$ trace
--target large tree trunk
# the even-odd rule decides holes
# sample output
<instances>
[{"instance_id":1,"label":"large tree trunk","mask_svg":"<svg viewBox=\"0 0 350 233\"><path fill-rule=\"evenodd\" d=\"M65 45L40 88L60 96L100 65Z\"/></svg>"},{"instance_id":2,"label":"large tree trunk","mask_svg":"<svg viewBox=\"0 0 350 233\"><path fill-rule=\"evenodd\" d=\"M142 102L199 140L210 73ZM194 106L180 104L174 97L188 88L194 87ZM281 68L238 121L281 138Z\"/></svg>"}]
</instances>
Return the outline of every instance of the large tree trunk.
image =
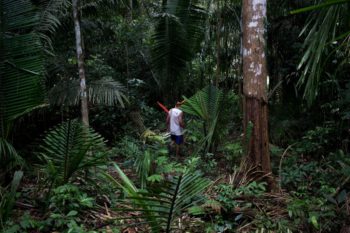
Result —
<instances>
[{"instance_id":1,"label":"large tree trunk","mask_svg":"<svg viewBox=\"0 0 350 233\"><path fill-rule=\"evenodd\" d=\"M81 108L82 120L84 125L89 126L88 101L88 99L86 85L85 71L84 64L84 58L82 44L82 40L80 24L80 20L78 8L79 6L79 0L72 0L73 14L75 32L76 42L76 49L78 65L79 75L80 81L81 103Z\"/></svg>"},{"instance_id":2,"label":"large tree trunk","mask_svg":"<svg viewBox=\"0 0 350 233\"><path fill-rule=\"evenodd\" d=\"M265 50L265 44L266 44L264 35L265 30L266 8L266 0L243 0L242 16L243 44L243 89L244 101L243 105L244 109L244 133L245 137L250 137L245 145L248 158L252 164L256 165L263 173L270 173L271 171L269 151L268 128L267 88L267 74ZM252 124L251 134L249 135L249 123L250 121Z\"/></svg>"}]
</instances>

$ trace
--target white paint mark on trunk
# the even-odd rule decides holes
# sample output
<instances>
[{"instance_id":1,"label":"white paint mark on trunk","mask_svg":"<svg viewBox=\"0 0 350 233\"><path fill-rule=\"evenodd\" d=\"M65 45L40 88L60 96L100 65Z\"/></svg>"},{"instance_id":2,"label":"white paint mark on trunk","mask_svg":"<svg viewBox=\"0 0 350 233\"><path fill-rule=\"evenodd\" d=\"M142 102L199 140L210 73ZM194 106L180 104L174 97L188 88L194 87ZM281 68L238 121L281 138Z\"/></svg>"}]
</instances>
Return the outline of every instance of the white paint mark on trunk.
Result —
<instances>
[{"instance_id":1,"label":"white paint mark on trunk","mask_svg":"<svg viewBox=\"0 0 350 233\"><path fill-rule=\"evenodd\" d=\"M255 76L260 76L262 73L262 64L257 64L259 65L255 66Z\"/></svg>"},{"instance_id":2,"label":"white paint mark on trunk","mask_svg":"<svg viewBox=\"0 0 350 233\"><path fill-rule=\"evenodd\" d=\"M257 21L253 21L249 23L248 27L253 28L253 27L257 27L258 23Z\"/></svg>"}]
</instances>

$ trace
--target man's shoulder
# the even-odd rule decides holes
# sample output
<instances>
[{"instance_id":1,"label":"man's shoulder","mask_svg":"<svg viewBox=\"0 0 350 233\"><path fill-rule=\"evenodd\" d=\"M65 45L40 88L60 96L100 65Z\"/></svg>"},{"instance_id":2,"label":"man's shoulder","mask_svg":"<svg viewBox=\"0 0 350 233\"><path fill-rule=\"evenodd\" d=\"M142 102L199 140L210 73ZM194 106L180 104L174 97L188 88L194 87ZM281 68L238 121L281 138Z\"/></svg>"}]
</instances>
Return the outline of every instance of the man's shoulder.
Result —
<instances>
[{"instance_id":1,"label":"man's shoulder","mask_svg":"<svg viewBox=\"0 0 350 233\"><path fill-rule=\"evenodd\" d=\"M180 109L178 108L173 108L170 110L173 110L175 112L181 113L184 112Z\"/></svg>"}]
</instances>

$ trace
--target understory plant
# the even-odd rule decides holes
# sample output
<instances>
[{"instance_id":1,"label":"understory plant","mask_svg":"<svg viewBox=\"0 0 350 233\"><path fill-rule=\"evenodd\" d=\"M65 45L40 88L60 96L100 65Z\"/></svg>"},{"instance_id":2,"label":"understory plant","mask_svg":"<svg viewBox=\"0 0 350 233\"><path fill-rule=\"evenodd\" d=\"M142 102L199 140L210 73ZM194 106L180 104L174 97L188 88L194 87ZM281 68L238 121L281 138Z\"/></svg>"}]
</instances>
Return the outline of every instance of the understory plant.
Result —
<instances>
[{"instance_id":1,"label":"understory plant","mask_svg":"<svg viewBox=\"0 0 350 233\"><path fill-rule=\"evenodd\" d=\"M88 173L91 172L95 172L98 167L99 166L106 165L108 158L108 152L103 138L91 128L88 128L82 124L79 120L75 119L76 120L69 120L60 124L48 132L40 146L40 151L38 155L42 162L41 168L45 175L45 179L50 188L52 186L54 187L71 182L79 176L87 178ZM96 168L92 171L91 168Z\"/></svg>"},{"instance_id":2,"label":"understory plant","mask_svg":"<svg viewBox=\"0 0 350 233\"><path fill-rule=\"evenodd\" d=\"M189 98L185 98L185 103L180 107L184 112L197 117L203 122L203 130L204 134L200 142L198 142L198 148L200 149L204 148L205 152L211 152L215 151L218 144L227 131L227 125L230 118L230 114L229 110L231 106L228 106L228 102L231 105L237 100L237 96L232 93L228 94L224 94L224 92L213 85L209 85L196 93L196 94Z\"/></svg>"},{"instance_id":3,"label":"understory plant","mask_svg":"<svg viewBox=\"0 0 350 233\"><path fill-rule=\"evenodd\" d=\"M4 188L0 186L0 229L3 229L6 222L10 217L12 213L15 202L17 197L16 192L17 189L23 176L23 172L21 171L16 171L13 176L12 182L9 186Z\"/></svg>"},{"instance_id":4,"label":"understory plant","mask_svg":"<svg viewBox=\"0 0 350 233\"><path fill-rule=\"evenodd\" d=\"M120 207L114 208L124 213L131 211L137 211L140 213L135 216L130 215L126 217L135 220L137 224L143 225L146 224L145 228L149 232L155 233L160 232L170 233L177 229L178 230L181 224L176 224L181 220L181 216L187 212L191 207L199 203L203 200L202 194L210 184L208 180L201 177L199 173L186 172L172 177L162 182L161 185L147 189L138 189L134 184L116 164L113 165L119 176L118 180L107 174L106 175L113 183L123 191L126 196L122 201Z\"/></svg>"}]
</instances>

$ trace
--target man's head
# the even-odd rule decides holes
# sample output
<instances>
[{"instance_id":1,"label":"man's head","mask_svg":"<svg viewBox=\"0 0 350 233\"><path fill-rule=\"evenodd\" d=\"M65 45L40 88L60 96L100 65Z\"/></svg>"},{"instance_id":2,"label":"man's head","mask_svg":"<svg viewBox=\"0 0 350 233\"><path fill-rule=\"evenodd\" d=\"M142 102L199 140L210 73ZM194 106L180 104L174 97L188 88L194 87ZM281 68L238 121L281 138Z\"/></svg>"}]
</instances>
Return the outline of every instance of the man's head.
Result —
<instances>
[{"instance_id":1,"label":"man's head","mask_svg":"<svg viewBox=\"0 0 350 233\"><path fill-rule=\"evenodd\" d=\"M176 102L175 107L181 107L181 105L186 101L184 100L182 101L180 101Z\"/></svg>"}]
</instances>

